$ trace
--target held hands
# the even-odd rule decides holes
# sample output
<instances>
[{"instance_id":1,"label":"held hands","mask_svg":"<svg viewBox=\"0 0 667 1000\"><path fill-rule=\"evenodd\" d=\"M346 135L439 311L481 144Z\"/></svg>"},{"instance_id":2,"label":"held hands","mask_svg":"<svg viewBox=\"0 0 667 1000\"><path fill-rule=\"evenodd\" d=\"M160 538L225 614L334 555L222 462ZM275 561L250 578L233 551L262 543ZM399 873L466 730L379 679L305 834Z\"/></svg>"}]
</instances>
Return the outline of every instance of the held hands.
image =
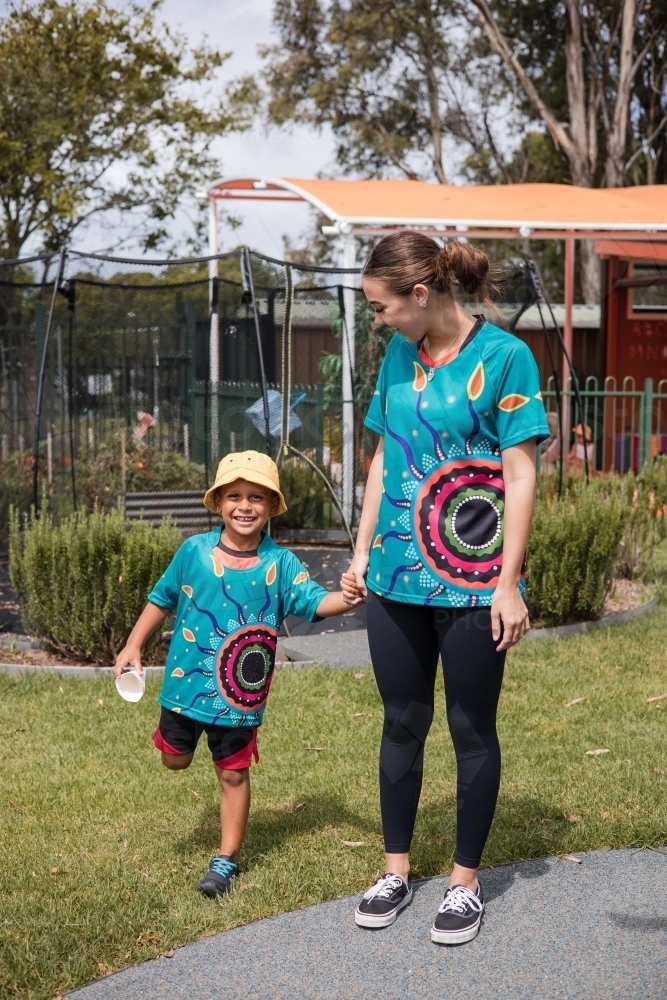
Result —
<instances>
[{"instance_id":1,"label":"held hands","mask_svg":"<svg viewBox=\"0 0 667 1000\"><path fill-rule=\"evenodd\" d=\"M365 602L366 589L364 584L363 592L359 585L355 575L350 567L341 577L341 589L343 594L343 598L346 604L355 607Z\"/></svg>"},{"instance_id":2,"label":"held hands","mask_svg":"<svg viewBox=\"0 0 667 1000\"><path fill-rule=\"evenodd\" d=\"M491 604L492 635L495 642L500 638L502 632L502 640L496 648L498 652L508 649L519 641L530 628L528 610L519 591L518 586L505 586L499 585L496 590Z\"/></svg>"},{"instance_id":3,"label":"held hands","mask_svg":"<svg viewBox=\"0 0 667 1000\"><path fill-rule=\"evenodd\" d=\"M124 672L135 668L139 674L143 674L143 668L141 662L141 648L127 644L118 655L114 667L114 677L117 679Z\"/></svg>"}]
</instances>

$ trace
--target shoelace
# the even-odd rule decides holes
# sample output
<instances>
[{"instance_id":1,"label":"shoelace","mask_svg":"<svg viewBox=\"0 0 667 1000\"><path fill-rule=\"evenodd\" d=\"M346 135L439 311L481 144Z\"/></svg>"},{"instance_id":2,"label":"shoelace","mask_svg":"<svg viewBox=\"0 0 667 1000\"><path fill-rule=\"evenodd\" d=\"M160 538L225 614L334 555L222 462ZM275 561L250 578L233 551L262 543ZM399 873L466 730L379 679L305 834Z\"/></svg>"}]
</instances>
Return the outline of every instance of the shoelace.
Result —
<instances>
[{"instance_id":1,"label":"shoelace","mask_svg":"<svg viewBox=\"0 0 667 1000\"><path fill-rule=\"evenodd\" d=\"M466 887L461 885L457 885L448 890L440 907L438 912L443 913L449 912L464 915L467 909L471 909L476 912L481 912L482 908L482 904L478 896Z\"/></svg>"},{"instance_id":2,"label":"shoelace","mask_svg":"<svg viewBox=\"0 0 667 1000\"><path fill-rule=\"evenodd\" d=\"M379 878L374 885L365 893L363 899L368 900L375 898L389 898L398 889L403 885L403 881L398 875L387 873Z\"/></svg>"},{"instance_id":3,"label":"shoelace","mask_svg":"<svg viewBox=\"0 0 667 1000\"><path fill-rule=\"evenodd\" d=\"M217 856L211 860L209 870L224 878L226 878L238 872L238 865L227 858L221 856Z\"/></svg>"}]
</instances>

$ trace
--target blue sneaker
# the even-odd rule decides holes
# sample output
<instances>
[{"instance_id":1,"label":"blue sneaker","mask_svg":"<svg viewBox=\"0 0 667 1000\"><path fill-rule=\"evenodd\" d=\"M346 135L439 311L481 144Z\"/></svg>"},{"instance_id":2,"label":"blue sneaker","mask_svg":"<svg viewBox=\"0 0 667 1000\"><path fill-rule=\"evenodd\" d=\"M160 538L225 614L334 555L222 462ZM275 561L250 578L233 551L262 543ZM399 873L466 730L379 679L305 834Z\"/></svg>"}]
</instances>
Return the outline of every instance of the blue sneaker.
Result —
<instances>
[{"instance_id":1,"label":"blue sneaker","mask_svg":"<svg viewBox=\"0 0 667 1000\"><path fill-rule=\"evenodd\" d=\"M228 856L220 855L211 859L208 872L199 883L198 888L203 894L210 898L223 895L230 891L233 887L234 881L240 871L239 865Z\"/></svg>"}]
</instances>

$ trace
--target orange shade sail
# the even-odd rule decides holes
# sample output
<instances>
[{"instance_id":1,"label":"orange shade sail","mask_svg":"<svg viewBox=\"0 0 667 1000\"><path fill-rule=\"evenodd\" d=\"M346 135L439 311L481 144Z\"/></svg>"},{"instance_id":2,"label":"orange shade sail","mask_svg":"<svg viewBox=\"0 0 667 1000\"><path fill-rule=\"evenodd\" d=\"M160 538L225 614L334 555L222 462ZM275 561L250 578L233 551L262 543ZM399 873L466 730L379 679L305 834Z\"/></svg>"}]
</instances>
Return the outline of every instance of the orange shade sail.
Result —
<instances>
[{"instance_id":1,"label":"orange shade sail","mask_svg":"<svg viewBox=\"0 0 667 1000\"><path fill-rule=\"evenodd\" d=\"M667 185L643 186L614 189L591 189L559 184L532 184L469 186L442 185L410 180L340 180L255 177L220 180L207 193L213 199L304 201L323 213L341 232L358 231L366 226L376 228L403 226L422 228L452 228L460 232L489 229L514 231L526 236L536 232L596 234L617 233L651 233L667 235Z\"/></svg>"}]
</instances>

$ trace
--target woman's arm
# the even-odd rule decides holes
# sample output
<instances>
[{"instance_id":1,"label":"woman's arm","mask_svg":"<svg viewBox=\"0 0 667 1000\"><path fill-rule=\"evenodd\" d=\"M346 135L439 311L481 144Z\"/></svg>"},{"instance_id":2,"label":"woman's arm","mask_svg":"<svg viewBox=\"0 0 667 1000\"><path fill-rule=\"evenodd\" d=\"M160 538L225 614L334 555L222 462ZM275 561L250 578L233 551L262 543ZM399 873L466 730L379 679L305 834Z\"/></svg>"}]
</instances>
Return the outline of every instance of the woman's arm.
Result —
<instances>
[{"instance_id":1,"label":"woman's arm","mask_svg":"<svg viewBox=\"0 0 667 1000\"><path fill-rule=\"evenodd\" d=\"M362 511L359 524L354 554L349 571L355 578L357 587L364 598L368 595L365 580L374 531L377 523L382 491L384 439L381 435L368 474ZM361 603L361 597L349 602L354 605Z\"/></svg>"},{"instance_id":2,"label":"woman's arm","mask_svg":"<svg viewBox=\"0 0 667 1000\"><path fill-rule=\"evenodd\" d=\"M502 642L497 646L498 651L505 650L518 642L530 627L528 612L518 588L522 564L529 537L534 505L536 475L535 466L536 445L534 438L502 451L505 498L503 556L502 568L491 607L493 640L500 639L502 625Z\"/></svg>"}]
</instances>

